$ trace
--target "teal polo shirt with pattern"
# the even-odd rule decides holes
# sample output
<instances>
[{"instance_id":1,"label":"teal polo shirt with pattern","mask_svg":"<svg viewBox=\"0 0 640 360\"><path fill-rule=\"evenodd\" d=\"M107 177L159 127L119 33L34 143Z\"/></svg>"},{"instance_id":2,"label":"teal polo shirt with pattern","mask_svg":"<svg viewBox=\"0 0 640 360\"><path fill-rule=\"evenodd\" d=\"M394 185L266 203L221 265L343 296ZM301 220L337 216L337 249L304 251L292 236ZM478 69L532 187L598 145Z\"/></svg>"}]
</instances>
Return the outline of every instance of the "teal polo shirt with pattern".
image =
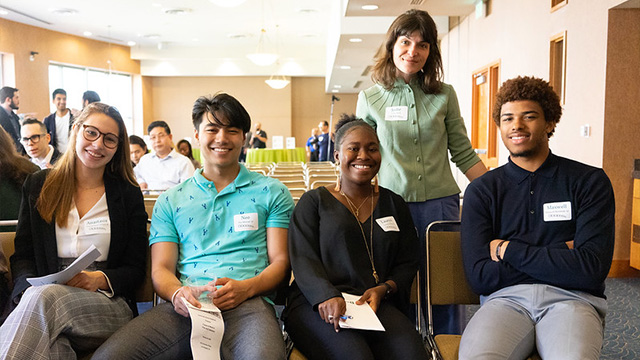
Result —
<instances>
[{"instance_id":1,"label":"teal polo shirt with pattern","mask_svg":"<svg viewBox=\"0 0 640 360\"><path fill-rule=\"evenodd\" d=\"M268 227L288 228L294 202L287 188L279 181L248 170L242 164L237 178L220 192L216 190L213 182L206 179L202 174L202 169L198 169L191 178L161 194L158 198L153 210L149 241L151 245L160 242L173 242L179 244L179 257L177 267L182 283L192 274L206 274L216 278L226 277L237 280L243 280L256 276L269 265L266 236Z\"/></svg>"}]
</instances>

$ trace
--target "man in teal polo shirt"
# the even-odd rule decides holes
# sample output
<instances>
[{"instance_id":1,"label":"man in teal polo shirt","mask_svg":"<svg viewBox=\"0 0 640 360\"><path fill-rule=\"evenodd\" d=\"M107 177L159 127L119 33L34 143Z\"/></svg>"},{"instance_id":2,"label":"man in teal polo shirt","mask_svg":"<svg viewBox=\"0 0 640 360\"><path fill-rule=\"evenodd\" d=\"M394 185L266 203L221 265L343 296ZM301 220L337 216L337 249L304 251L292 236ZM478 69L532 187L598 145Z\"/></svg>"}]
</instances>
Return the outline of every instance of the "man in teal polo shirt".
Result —
<instances>
[{"instance_id":1,"label":"man in teal polo shirt","mask_svg":"<svg viewBox=\"0 0 640 360\"><path fill-rule=\"evenodd\" d=\"M276 180L248 170L237 161L246 135L251 125L249 114L235 98L226 94L218 94L213 97L201 97L194 104L192 118L204 161L203 168L196 171L193 177L162 194L157 200L153 211L150 238L152 257L152 277L155 290L167 302L157 306L133 320L110 338L93 356L98 359L126 358L131 359L177 359L191 356L190 340L191 324L183 299L198 307L199 303L192 288L184 284L190 275L216 278L212 302L222 310L225 328L220 354L226 359L283 359L285 355L282 335L269 297L280 286L286 284L290 271L287 249L287 232L293 201L286 187Z\"/></svg>"}]
</instances>

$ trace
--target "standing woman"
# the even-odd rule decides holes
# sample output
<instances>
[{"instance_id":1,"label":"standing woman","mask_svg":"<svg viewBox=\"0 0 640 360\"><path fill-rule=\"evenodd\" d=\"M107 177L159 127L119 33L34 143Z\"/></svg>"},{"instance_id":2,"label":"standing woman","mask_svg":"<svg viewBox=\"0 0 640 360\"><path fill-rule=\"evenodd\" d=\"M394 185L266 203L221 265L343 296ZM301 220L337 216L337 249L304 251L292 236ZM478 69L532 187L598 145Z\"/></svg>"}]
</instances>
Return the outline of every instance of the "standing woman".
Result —
<instances>
[{"instance_id":1,"label":"standing woman","mask_svg":"<svg viewBox=\"0 0 640 360\"><path fill-rule=\"evenodd\" d=\"M485 173L485 167L471 146L460 111L456 94L452 86L442 82L443 71L441 56L438 46L436 24L427 12L413 9L408 11L396 18L388 30L385 43L376 57L371 79L377 84L359 93L356 115L374 126L381 141L381 152L385 161L378 172L380 184L401 195L408 204L423 245L426 227L434 220L459 220L459 190L449 166L449 152L453 162L471 181ZM442 329L459 332L455 319L452 325ZM440 322L436 314L436 332ZM445 314L444 322L452 318Z\"/></svg>"},{"instance_id":2,"label":"standing woman","mask_svg":"<svg viewBox=\"0 0 640 360\"><path fill-rule=\"evenodd\" d=\"M15 254L10 258L14 287L10 300L12 311L0 329L0 358L21 359L44 358L57 359L76 358L76 352L88 352L96 348L135 314L135 291L144 280L146 264L146 218L142 194L136 182L130 163L128 138L123 120L115 108L97 102L87 106L74 123L67 150L52 170L44 170L28 176L23 187L22 201L15 241ZM26 278L47 275L61 270L70 264L91 245L95 245L102 255L85 270L75 276L64 285L57 284L30 286Z\"/></svg>"}]
</instances>

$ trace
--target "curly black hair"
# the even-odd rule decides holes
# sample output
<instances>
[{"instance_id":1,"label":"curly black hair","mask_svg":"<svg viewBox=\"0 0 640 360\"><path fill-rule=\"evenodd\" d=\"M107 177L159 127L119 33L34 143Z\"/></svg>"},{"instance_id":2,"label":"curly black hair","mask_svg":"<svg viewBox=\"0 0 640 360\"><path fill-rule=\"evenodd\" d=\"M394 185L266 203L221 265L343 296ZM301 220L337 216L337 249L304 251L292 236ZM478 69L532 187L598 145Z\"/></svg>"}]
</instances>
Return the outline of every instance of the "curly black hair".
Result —
<instances>
[{"instance_id":1,"label":"curly black hair","mask_svg":"<svg viewBox=\"0 0 640 360\"><path fill-rule=\"evenodd\" d=\"M542 79L528 76L523 77L519 77L505 81L497 93L495 103L492 110L492 116L496 125L500 126L500 115L502 106L506 103L515 101L528 100L534 101L539 104L544 113L545 121L549 123L557 124L560 120L562 113L562 108L560 104L560 99L548 82ZM555 126L547 135L551 137L555 130Z\"/></svg>"}]
</instances>

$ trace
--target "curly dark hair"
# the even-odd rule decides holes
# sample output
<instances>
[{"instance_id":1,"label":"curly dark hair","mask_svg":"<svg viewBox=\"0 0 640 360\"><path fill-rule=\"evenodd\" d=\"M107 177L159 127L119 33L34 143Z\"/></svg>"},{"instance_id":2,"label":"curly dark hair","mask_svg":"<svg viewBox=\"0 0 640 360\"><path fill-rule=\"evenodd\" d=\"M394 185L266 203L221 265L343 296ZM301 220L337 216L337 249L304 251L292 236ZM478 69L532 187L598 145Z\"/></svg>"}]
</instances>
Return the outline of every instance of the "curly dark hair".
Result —
<instances>
[{"instance_id":1,"label":"curly dark hair","mask_svg":"<svg viewBox=\"0 0 640 360\"><path fill-rule=\"evenodd\" d=\"M492 118L498 127L500 124L500 115L502 106L506 103L516 101L527 100L534 101L539 104L544 113L545 121L549 123L557 124L560 120L562 113L562 108L560 104L560 99L548 82L542 79L528 76L523 77L519 77L505 81L497 93L495 103L492 110ZM550 139L555 130L555 127L547 134Z\"/></svg>"},{"instance_id":2,"label":"curly dark hair","mask_svg":"<svg viewBox=\"0 0 640 360\"><path fill-rule=\"evenodd\" d=\"M351 130L357 127L362 127L372 132L375 137L379 141L376 131L367 123L363 120L359 118L352 114L350 115L343 113L340 118L338 122L335 126L335 148L337 152L340 148L344 138Z\"/></svg>"}]
</instances>

